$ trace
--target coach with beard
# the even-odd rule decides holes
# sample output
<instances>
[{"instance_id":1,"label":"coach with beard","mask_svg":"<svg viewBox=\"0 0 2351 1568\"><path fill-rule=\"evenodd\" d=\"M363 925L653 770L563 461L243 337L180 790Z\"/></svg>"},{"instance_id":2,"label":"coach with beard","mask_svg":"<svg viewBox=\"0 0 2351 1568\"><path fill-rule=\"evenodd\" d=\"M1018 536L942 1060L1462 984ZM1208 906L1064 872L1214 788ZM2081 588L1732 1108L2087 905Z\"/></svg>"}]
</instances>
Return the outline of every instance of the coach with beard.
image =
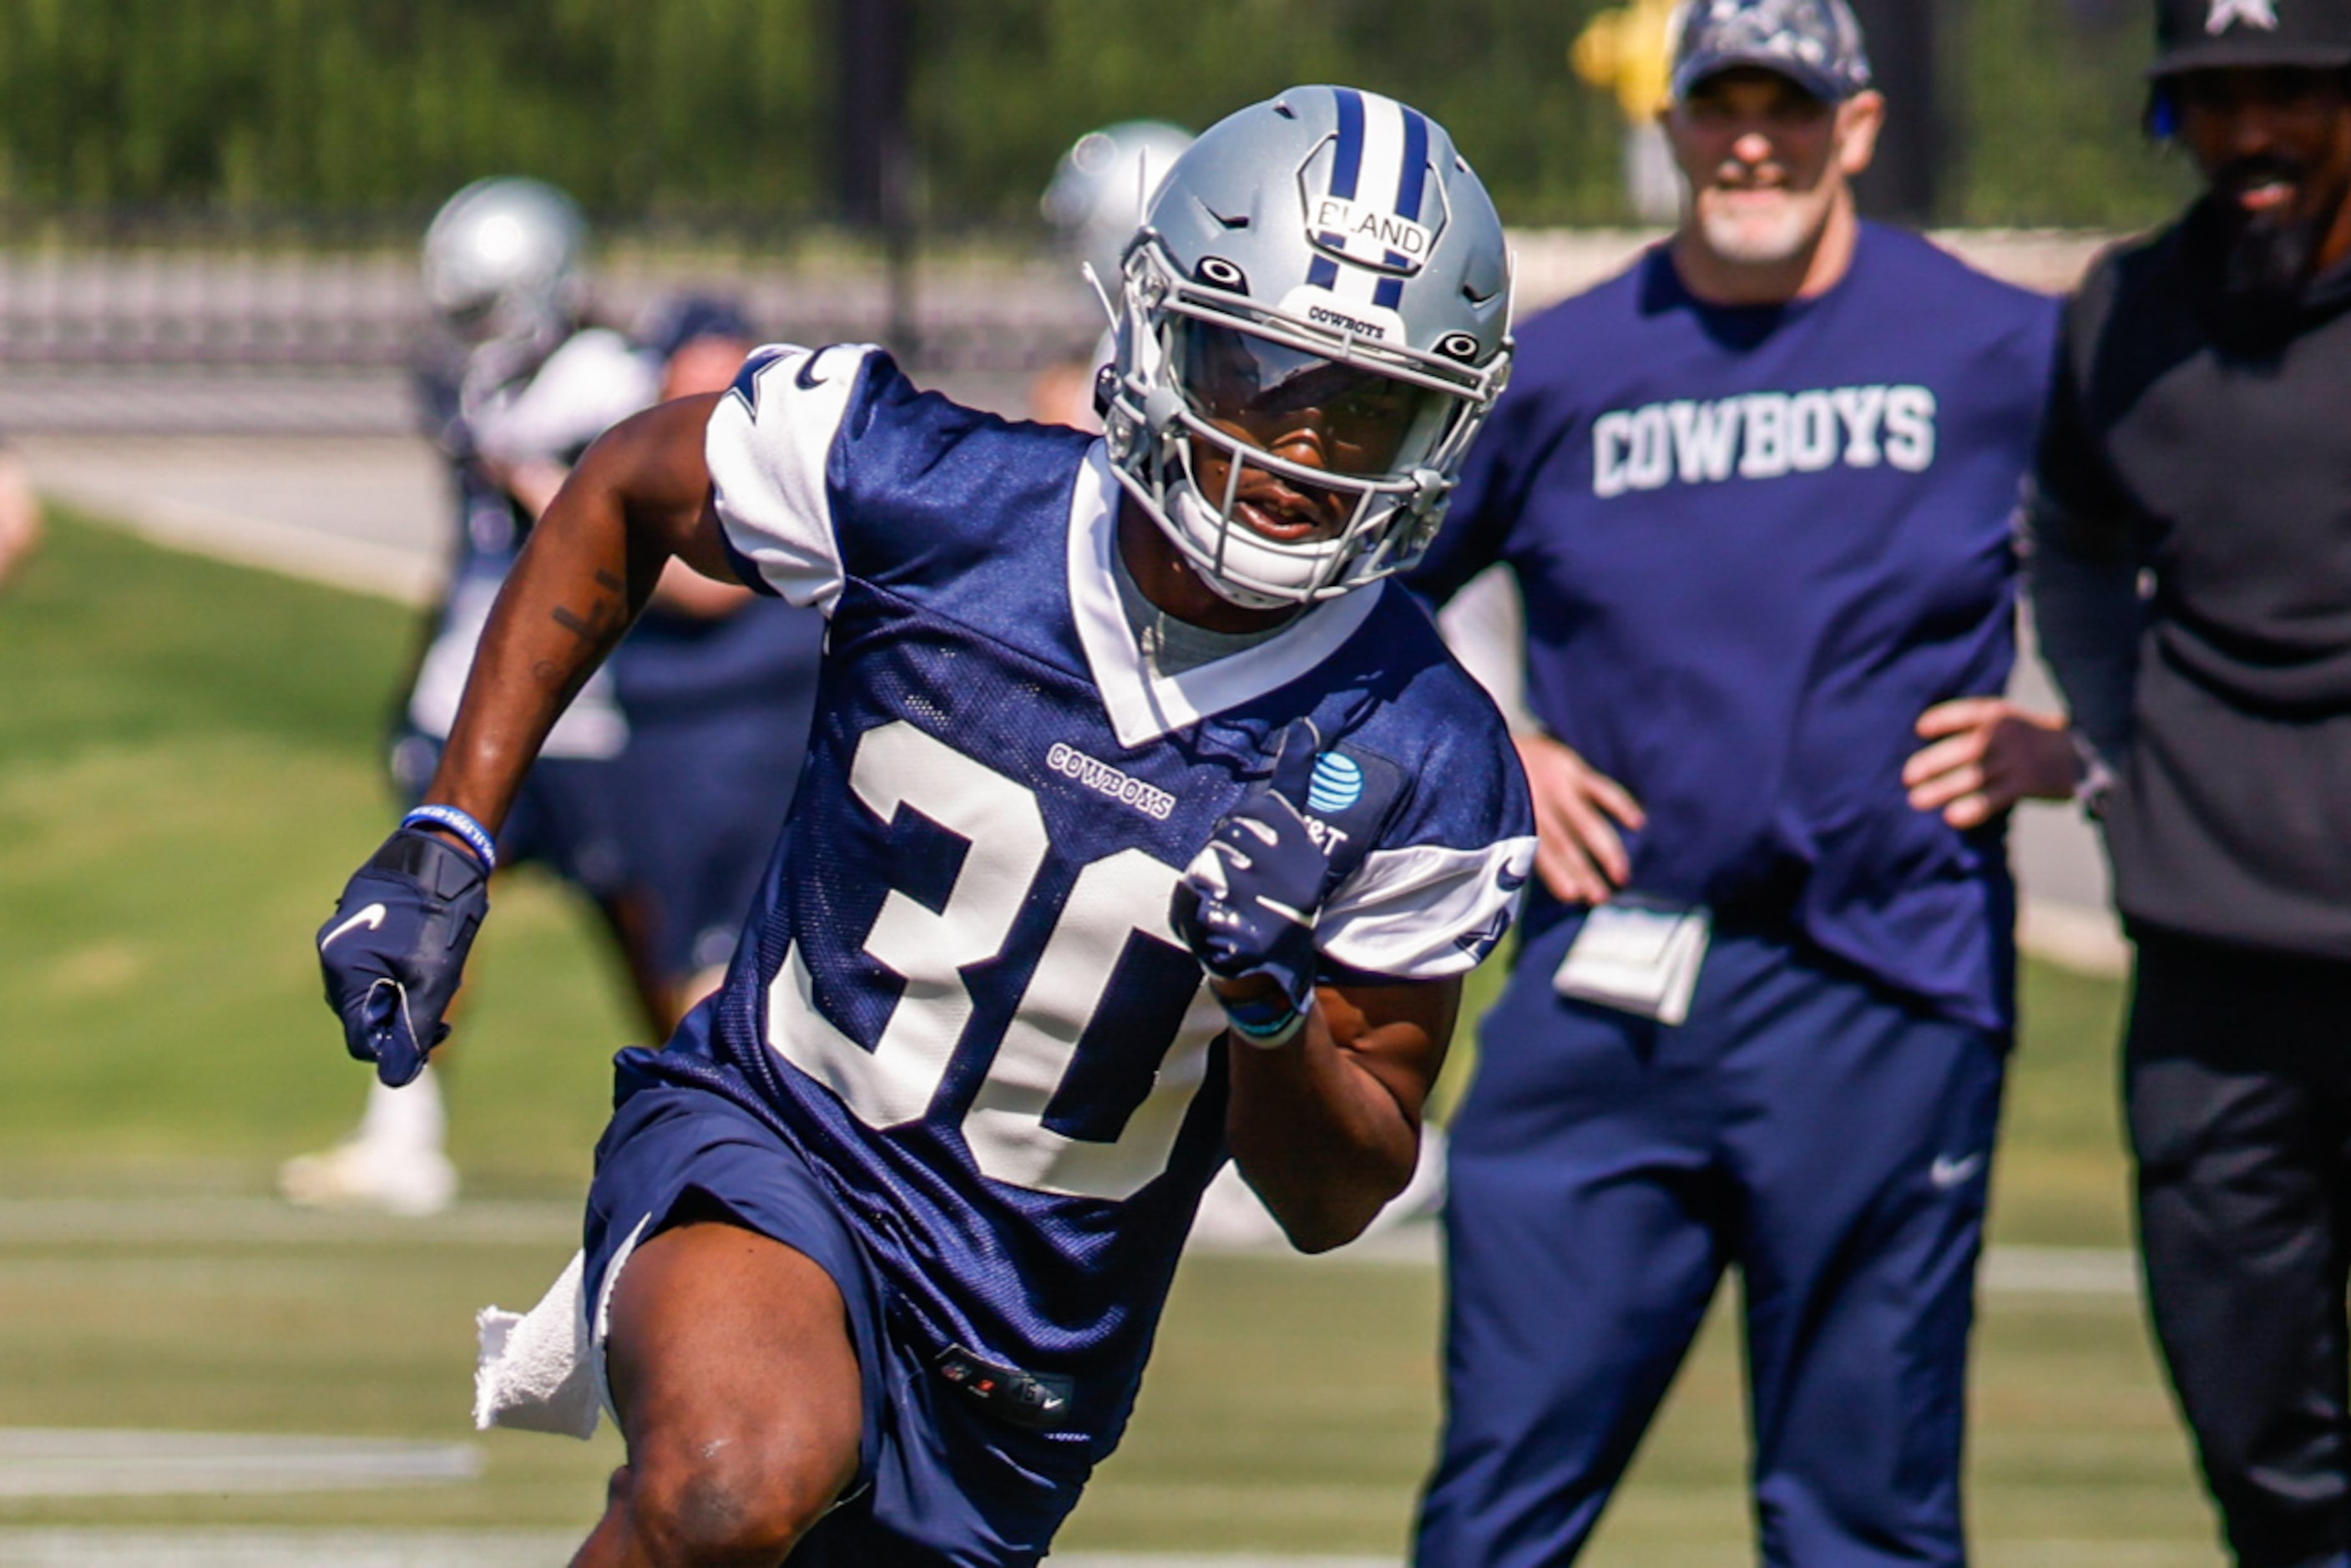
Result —
<instances>
[{"instance_id":1,"label":"coach with beard","mask_svg":"<svg viewBox=\"0 0 2351 1568\"><path fill-rule=\"evenodd\" d=\"M2082 733L2112 779L2102 810L2120 911L2138 950L2124 1079L2153 1321L2238 1562L2249 1568L2341 1568L2351 1563L2351 1410L2346 1410L2346 1287L2351 1266L2351 0L2161 0L2148 127L2191 156L2208 188L2176 225L2104 257L2070 305L2058 388L2028 517L2041 637Z\"/></svg>"}]
</instances>

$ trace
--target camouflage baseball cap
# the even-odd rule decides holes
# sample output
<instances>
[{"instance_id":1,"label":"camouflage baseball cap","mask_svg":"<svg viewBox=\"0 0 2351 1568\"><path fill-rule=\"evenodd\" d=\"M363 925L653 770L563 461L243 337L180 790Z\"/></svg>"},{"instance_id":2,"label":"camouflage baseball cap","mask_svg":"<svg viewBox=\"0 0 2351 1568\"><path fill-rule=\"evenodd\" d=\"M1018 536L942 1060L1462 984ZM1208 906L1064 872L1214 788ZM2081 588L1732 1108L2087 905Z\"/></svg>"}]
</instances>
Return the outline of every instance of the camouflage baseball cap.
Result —
<instances>
[{"instance_id":1,"label":"camouflage baseball cap","mask_svg":"<svg viewBox=\"0 0 2351 1568\"><path fill-rule=\"evenodd\" d=\"M1672 93L1677 102L1706 78L1736 67L1755 67L1781 74L1823 101L1840 101L1871 87L1872 76L1860 26L1845 0L1685 0L1674 16Z\"/></svg>"}]
</instances>

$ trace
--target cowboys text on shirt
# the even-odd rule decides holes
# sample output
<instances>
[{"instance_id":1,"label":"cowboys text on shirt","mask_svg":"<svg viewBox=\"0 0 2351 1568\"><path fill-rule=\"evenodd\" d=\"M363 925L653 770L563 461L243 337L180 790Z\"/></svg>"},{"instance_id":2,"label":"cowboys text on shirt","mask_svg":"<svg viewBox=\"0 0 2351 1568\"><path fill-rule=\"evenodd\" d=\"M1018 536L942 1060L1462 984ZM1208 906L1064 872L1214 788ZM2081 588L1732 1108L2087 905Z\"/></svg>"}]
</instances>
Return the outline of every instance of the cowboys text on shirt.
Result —
<instances>
[{"instance_id":1,"label":"cowboys text on shirt","mask_svg":"<svg viewBox=\"0 0 2351 1568\"><path fill-rule=\"evenodd\" d=\"M1937 450L1938 398L1928 387L1905 384L1855 386L1792 392L1764 391L1708 401L1677 400L1603 413L1593 424L1593 490L1603 499L1669 486L1771 480L1836 467L1868 469L1885 465L1913 474L1931 467Z\"/></svg>"}]
</instances>

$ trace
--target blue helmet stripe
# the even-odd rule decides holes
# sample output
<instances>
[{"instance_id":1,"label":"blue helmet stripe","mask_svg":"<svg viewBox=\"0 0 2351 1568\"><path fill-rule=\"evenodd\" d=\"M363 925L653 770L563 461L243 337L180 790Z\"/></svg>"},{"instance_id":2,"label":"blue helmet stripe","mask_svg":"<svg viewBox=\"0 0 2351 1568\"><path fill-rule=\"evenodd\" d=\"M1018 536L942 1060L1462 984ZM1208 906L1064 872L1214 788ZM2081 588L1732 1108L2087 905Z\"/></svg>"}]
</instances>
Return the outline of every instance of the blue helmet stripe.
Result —
<instances>
[{"instance_id":1,"label":"blue helmet stripe","mask_svg":"<svg viewBox=\"0 0 2351 1568\"><path fill-rule=\"evenodd\" d=\"M1396 196L1395 214L1407 221L1418 221L1424 201L1429 149L1428 123L1423 115L1407 106L1400 105L1405 138ZM1383 279L1375 290L1375 303L1393 310L1400 305L1403 289L1402 278ZM1392 251L1385 254L1386 266L1400 268L1408 265L1410 258Z\"/></svg>"},{"instance_id":2,"label":"blue helmet stripe","mask_svg":"<svg viewBox=\"0 0 2351 1568\"><path fill-rule=\"evenodd\" d=\"M1405 141L1395 211L1403 218L1416 222L1420 217L1429 152L1428 124L1424 115L1409 107L1401 106L1403 112Z\"/></svg>"},{"instance_id":3,"label":"blue helmet stripe","mask_svg":"<svg viewBox=\"0 0 2351 1568\"><path fill-rule=\"evenodd\" d=\"M1351 89L1337 89L1335 94L1338 122L1338 142L1330 195L1352 201L1356 195L1364 145L1364 109L1359 90Z\"/></svg>"},{"instance_id":4,"label":"blue helmet stripe","mask_svg":"<svg viewBox=\"0 0 2351 1568\"><path fill-rule=\"evenodd\" d=\"M1338 123L1338 133L1329 194L1342 200L1353 200L1359 182L1364 145L1364 109L1359 90L1343 88L1333 89ZM1338 264L1328 256L1316 256L1310 264L1308 285L1325 289L1335 289L1339 277ZM1321 243L1333 246L1343 246L1343 237L1336 235L1320 235Z\"/></svg>"}]
</instances>

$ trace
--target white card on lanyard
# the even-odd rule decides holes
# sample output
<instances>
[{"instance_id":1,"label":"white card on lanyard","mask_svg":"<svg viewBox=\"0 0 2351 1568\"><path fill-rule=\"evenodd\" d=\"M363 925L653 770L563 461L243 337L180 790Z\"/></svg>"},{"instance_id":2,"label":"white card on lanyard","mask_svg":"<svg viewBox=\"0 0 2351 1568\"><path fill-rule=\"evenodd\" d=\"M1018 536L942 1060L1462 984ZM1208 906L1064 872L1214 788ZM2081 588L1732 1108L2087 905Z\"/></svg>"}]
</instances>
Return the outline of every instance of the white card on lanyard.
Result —
<instances>
[{"instance_id":1,"label":"white card on lanyard","mask_svg":"<svg viewBox=\"0 0 2351 1568\"><path fill-rule=\"evenodd\" d=\"M1552 978L1556 993L1674 1025L1684 1023L1710 938L1710 914L1705 907L1677 904L1636 894L1625 894L1593 908Z\"/></svg>"}]
</instances>

